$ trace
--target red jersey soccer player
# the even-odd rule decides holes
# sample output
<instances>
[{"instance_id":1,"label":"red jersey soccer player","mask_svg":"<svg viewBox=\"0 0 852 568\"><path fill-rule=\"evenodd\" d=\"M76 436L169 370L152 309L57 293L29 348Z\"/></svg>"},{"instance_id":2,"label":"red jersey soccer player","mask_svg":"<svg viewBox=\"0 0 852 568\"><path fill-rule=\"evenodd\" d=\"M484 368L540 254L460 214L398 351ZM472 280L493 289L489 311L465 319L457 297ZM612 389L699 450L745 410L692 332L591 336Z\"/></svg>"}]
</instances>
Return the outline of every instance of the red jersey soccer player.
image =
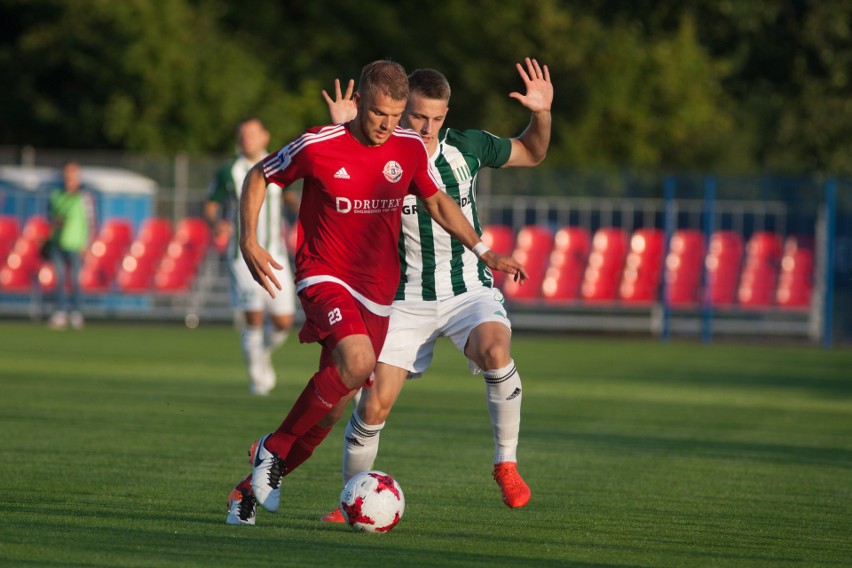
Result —
<instances>
[{"instance_id":1,"label":"red jersey soccer player","mask_svg":"<svg viewBox=\"0 0 852 568\"><path fill-rule=\"evenodd\" d=\"M408 98L408 79L402 66L388 61L377 61L363 67L356 96L357 117L347 124L311 129L249 171L242 191L240 247L253 277L273 295L280 286L270 268L280 266L257 242L255 229L266 186L271 182L285 187L298 179L304 179L296 258L296 288L307 319L299 335L301 342L319 342L322 346L318 372L311 379L278 429L260 440L253 458L252 491L261 506L273 512L279 508L281 477L308 457L329 431L316 425L340 399L362 386L370 376L383 343L399 273L397 244L401 225L401 204L406 193L416 194L435 221L476 254L491 268L508 272L523 280L527 276L522 266L512 258L496 254L484 245L453 199L437 189L439 181L430 168L426 150L417 133L397 127Z\"/></svg>"}]
</instances>

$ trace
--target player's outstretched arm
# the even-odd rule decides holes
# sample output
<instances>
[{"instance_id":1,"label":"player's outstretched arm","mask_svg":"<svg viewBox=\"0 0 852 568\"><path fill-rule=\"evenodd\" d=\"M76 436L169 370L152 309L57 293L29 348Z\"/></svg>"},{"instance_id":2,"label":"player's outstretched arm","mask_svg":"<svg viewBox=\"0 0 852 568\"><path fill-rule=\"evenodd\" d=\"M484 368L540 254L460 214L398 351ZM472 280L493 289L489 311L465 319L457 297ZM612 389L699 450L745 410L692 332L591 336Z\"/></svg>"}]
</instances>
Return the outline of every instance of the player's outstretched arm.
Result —
<instances>
[{"instance_id":1,"label":"player's outstretched arm","mask_svg":"<svg viewBox=\"0 0 852 568\"><path fill-rule=\"evenodd\" d=\"M553 88L550 78L549 70L547 65L540 66L536 59L525 58L526 68L518 63L516 67L525 85L525 93L513 92L508 95L517 100L532 113L530 124L520 135L512 140L512 148L509 160L502 167L530 167L538 165L545 158L549 145L551 134L551 107L553 99Z\"/></svg>"},{"instance_id":2,"label":"player's outstretched arm","mask_svg":"<svg viewBox=\"0 0 852 568\"><path fill-rule=\"evenodd\" d=\"M454 199L441 190L430 197L421 200L426 210L435 221L451 235L477 254L491 269L506 272L513 275L515 279L523 282L528 276L523 266L516 260L509 256L502 255L490 250L482 241L463 213Z\"/></svg>"},{"instance_id":3,"label":"player's outstretched arm","mask_svg":"<svg viewBox=\"0 0 852 568\"><path fill-rule=\"evenodd\" d=\"M282 287L271 268L279 269L283 267L257 242L257 223L260 210L265 198L266 184L262 171L262 161L251 169L245 179L242 190L240 202L240 234L239 238L240 248L244 259L254 279L267 290L271 297L275 298L275 287L280 291Z\"/></svg>"},{"instance_id":4,"label":"player's outstretched arm","mask_svg":"<svg viewBox=\"0 0 852 568\"><path fill-rule=\"evenodd\" d=\"M325 90L322 91L322 95L326 102L328 107L330 117L333 124L339 124L351 121L357 116L357 107L355 103L353 94L354 90L354 79L349 80L345 94L342 93L339 79L335 79L335 97L333 100Z\"/></svg>"}]
</instances>

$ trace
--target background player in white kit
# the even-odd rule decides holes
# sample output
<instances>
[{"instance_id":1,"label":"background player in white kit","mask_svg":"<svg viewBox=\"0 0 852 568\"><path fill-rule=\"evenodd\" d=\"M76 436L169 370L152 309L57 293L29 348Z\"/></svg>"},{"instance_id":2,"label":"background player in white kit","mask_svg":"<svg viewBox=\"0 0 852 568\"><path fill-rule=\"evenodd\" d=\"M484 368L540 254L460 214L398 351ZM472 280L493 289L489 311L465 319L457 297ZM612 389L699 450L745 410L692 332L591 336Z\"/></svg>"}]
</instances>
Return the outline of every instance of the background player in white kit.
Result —
<instances>
[{"instance_id":1,"label":"background player in white kit","mask_svg":"<svg viewBox=\"0 0 852 568\"><path fill-rule=\"evenodd\" d=\"M270 135L259 118L253 117L241 121L237 128L238 155L219 169L211 185L204 213L217 238L228 237L226 252L231 282L232 307L242 312L241 345L247 368L250 393L266 396L274 387L277 379L271 360L273 351L283 345L293 324L295 301L293 282L289 263L282 262L282 268L277 271L278 281L282 283L283 289L273 299L253 278L240 252L237 240L239 199L245 177L250 168L266 156ZM298 199L293 191L283 192L277 185L269 184L258 222L258 239L277 258L287 260L287 249L282 237L282 198L291 210L298 212ZM270 321L264 320L268 312Z\"/></svg>"},{"instance_id":2,"label":"background player in white kit","mask_svg":"<svg viewBox=\"0 0 852 568\"><path fill-rule=\"evenodd\" d=\"M510 354L511 328L500 291L492 287L492 275L479 259L424 215L413 198L407 198L403 206L401 277L392 312L386 341L378 360L374 386L362 390L361 400L346 429L344 438L343 483L359 472L371 469L378 451L379 438L386 419L408 376L419 376L429 367L437 338L447 336L468 358L472 372L483 372L495 444L493 475L501 489L503 502L511 508L526 506L532 494L516 468L522 392L520 378ZM444 190L456 200L473 226L481 231L476 211L475 180L480 167L532 167L545 158L550 139L553 90L547 66L527 58L525 67L516 65L526 87L526 94L510 94L533 113L529 127L515 139L498 138L484 131L441 129L449 109L450 87L445 77L435 70L417 70L409 76L410 95L401 125L418 131L444 184ZM343 97L336 81L336 101L323 92L335 122L349 120L354 109L350 101L352 82ZM339 508L322 518L330 522L344 522Z\"/></svg>"}]
</instances>

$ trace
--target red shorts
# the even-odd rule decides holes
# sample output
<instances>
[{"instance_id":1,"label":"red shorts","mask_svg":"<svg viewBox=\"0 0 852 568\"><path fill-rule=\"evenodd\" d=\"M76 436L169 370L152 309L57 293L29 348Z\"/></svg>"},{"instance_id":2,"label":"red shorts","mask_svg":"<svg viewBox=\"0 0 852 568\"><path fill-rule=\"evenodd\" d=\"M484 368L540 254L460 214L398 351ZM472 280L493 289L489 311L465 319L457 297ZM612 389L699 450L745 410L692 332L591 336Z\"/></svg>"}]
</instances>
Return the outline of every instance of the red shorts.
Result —
<instances>
[{"instance_id":1,"label":"red shorts","mask_svg":"<svg viewBox=\"0 0 852 568\"><path fill-rule=\"evenodd\" d=\"M381 350L388 330L389 317L376 315L352 296L346 288L334 283L322 282L307 287L298 293L305 314L306 320L299 334L300 343L318 342L330 352L344 337L352 335L367 335L370 339L377 358Z\"/></svg>"}]
</instances>

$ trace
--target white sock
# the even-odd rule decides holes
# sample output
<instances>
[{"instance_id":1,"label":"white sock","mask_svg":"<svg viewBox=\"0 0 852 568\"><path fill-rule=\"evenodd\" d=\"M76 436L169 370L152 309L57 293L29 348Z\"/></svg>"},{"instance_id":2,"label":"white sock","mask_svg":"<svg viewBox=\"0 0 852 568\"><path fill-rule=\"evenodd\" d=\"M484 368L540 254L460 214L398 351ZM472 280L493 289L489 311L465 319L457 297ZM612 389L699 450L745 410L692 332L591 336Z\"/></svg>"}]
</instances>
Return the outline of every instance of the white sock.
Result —
<instances>
[{"instance_id":1,"label":"white sock","mask_svg":"<svg viewBox=\"0 0 852 568\"><path fill-rule=\"evenodd\" d=\"M244 326L241 331L241 344L250 377L253 381L260 379L262 374L263 358L263 331L262 327L252 327Z\"/></svg>"},{"instance_id":2,"label":"white sock","mask_svg":"<svg viewBox=\"0 0 852 568\"><path fill-rule=\"evenodd\" d=\"M521 381L513 360L509 364L501 369L482 371L486 382L487 403L492 425L495 444L494 463L509 462L516 462L520 423L522 394Z\"/></svg>"},{"instance_id":3,"label":"white sock","mask_svg":"<svg viewBox=\"0 0 852 568\"><path fill-rule=\"evenodd\" d=\"M265 331L264 346L270 353L278 348L285 343L289 334L289 330L281 330L272 325L268 325Z\"/></svg>"},{"instance_id":4,"label":"white sock","mask_svg":"<svg viewBox=\"0 0 852 568\"><path fill-rule=\"evenodd\" d=\"M355 474L372 469L379 447L380 431L384 428L385 422L378 425L367 425L360 418L355 410L345 430L344 441L342 474L344 486Z\"/></svg>"}]
</instances>

